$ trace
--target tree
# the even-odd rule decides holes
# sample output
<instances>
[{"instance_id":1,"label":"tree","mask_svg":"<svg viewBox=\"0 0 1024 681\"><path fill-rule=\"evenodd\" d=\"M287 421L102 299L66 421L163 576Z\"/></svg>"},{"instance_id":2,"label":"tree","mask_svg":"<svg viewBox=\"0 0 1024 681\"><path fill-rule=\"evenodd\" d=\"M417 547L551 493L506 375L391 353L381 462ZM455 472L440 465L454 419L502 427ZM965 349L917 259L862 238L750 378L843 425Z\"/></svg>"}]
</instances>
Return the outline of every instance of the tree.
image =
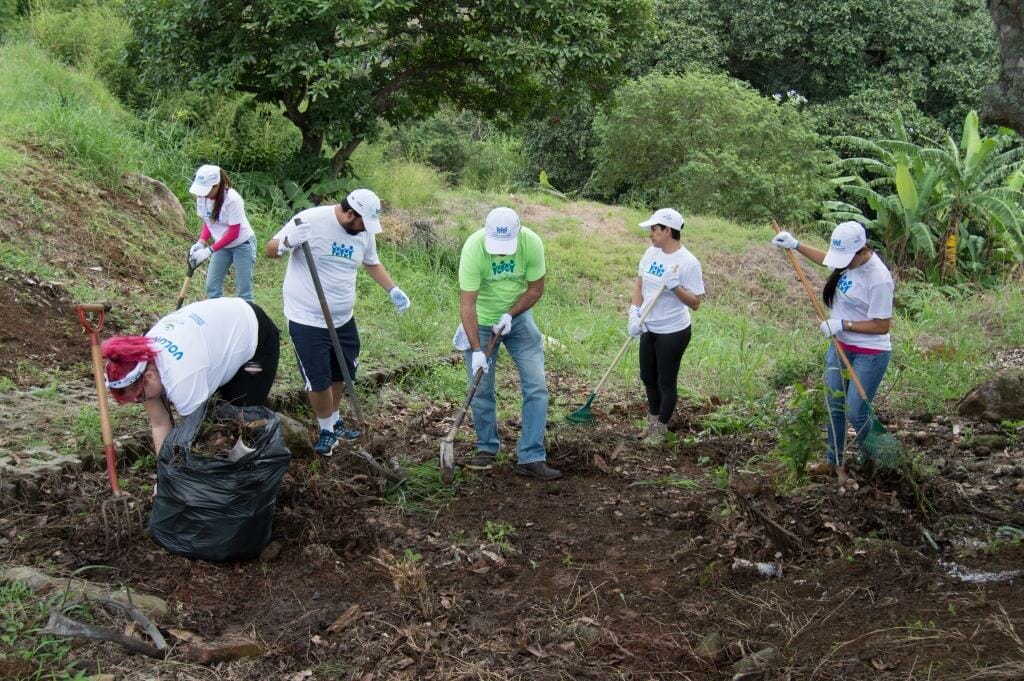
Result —
<instances>
[{"instance_id":1,"label":"tree","mask_svg":"<svg viewBox=\"0 0 1024 681\"><path fill-rule=\"evenodd\" d=\"M1024 2L1020 0L989 0L988 7L996 28L1001 70L998 81L986 90L983 113L983 118L986 123L1010 126L1024 135Z\"/></svg>"},{"instance_id":2,"label":"tree","mask_svg":"<svg viewBox=\"0 0 1024 681\"><path fill-rule=\"evenodd\" d=\"M156 89L176 85L205 90L250 92L260 101L276 104L302 134L302 155L320 159L326 145L332 174L340 174L357 145L377 134L381 120L396 123L429 115L444 101L475 110L488 116L514 120L556 96L558 81L584 82L598 94L610 86L632 44L641 36L650 19L646 0L314 0L225 0L215 3L175 0L143 0L125 5L136 36L135 55L144 78Z\"/></svg>"},{"instance_id":3,"label":"tree","mask_svg":"<svg viewBox=\"0 0 1024 681\"><path fill-rule=\"evenodd\" d=\"M824 174L829 155L801 112L792 105L758 95L752 88L726 75L694 72L681 76L653 74L621 86L605 111L593 123L599 142L595 150L596 166L591 188L603 198L641 204L648 208L674 204L685 212L703 212L756 222L773 216L785 221L807 220L817 211L826 189Z\"/></svg>"}]
</instances>

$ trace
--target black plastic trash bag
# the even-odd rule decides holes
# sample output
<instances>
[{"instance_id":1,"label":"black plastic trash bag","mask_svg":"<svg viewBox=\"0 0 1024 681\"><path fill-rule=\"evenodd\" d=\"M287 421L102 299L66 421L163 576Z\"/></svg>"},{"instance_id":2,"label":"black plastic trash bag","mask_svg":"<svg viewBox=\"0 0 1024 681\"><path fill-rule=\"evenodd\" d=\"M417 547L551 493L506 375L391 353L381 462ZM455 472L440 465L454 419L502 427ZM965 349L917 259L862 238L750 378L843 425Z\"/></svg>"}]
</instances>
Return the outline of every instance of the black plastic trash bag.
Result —
<instances>
[{"instance_id":1,"label":"black plastic trash bag","mask_svg":"<svg viewBox=\"0 0 1024 681\"><path fill-rule=\"evenodd\" d=\"M158 462L158 488L151 512L149 528L153 539L170 552L193 558L217 562L251 559L259 555L270 539L278 491L291 458L282 436L279 417L270 409L263 407L235 407L222 402L208 401L203 407L183 419L168 435L161 447ZM246 428L246 445L254 449L235 461L217 456L205 456L194 453L192 448L208 411L213 421L251 422L265 420L265 426Z\"/></svg>"}]
</instances>

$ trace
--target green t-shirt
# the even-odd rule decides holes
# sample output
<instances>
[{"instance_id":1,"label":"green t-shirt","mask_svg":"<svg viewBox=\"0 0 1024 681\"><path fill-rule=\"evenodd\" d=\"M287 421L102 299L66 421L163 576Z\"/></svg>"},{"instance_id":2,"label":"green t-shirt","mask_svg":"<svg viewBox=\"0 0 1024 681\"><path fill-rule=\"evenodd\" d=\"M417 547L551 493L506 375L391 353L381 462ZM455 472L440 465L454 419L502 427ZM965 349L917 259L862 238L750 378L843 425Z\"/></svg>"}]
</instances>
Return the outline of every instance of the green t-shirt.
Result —
<instances>
[{"instance_id":1,"label":"green t-shirt","mask_svg":"<svg viewBox=\"0 0 1024 681\"><path fill-rule=\"evenodd\" d=\"M462 249L459 268L459 283L462 290L479 292L476 305L478 321L481 325L493 325L505 314L527 289L527 284L541 279L546 273L543 244L538 234L523 226L519 232L516 252L509 255L492 255L486 252L484 244L484 229L480 229L467 239Z\"/></svg>"}]
</instances>

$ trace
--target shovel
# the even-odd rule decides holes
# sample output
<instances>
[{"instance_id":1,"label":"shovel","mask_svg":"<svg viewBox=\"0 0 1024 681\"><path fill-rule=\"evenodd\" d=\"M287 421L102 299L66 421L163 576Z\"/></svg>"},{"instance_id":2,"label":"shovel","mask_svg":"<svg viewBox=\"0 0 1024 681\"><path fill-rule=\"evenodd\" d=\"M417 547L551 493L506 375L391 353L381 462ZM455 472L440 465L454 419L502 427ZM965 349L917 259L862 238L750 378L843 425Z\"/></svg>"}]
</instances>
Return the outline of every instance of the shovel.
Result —
<instances>
[{"instance_id":1,"label":"shovel","mask_svg":"<svg viewBox=\"0 0 1024 681\"><path fill-rule=\"evenodd\" d=\"M107 474L113 497L104 501L101 507L101 515L107 538L107 543L119 544L121 536L131 536L137 528L141 528L142 520L141 511L131 498L120 489L116 472L117 458L114 446L103 373L103 365L98 334L103 326L105 312L111 308L110 303L97 303L76 305L78 319L89 338L93 373L97 392L102 437ZM94 314L97 318L95 324L90 323L87 314Z\"/></svg>"},{"instance_id":2,"label":"shovel","mask_svg":"<svg viewBox=\"0 0 1024 681\"><path fill-rule=\"evenodd\" d=\"M190 256L186 256L188 270L179 293L175 309L179 310L182 306L187 294L191 279L195 270L199 267L199 264L193 265Z\"/></svg>"},{"instance_id":3,"label":"shovel","mask_svg":"<svg viewBox=\"0 0 1024 681\"><path fill-rule=\"evenodd\" d=\"M456 415L453 426L446 437L440 443L439 465L442 483L449 485L454 481L454 440L466 414L471 401L486 370L480 368L475 374L467 395L459 411ZM484 354L489 358L493 352L500 335L493 333Z\"/></svg>"},{"instance_id":4,"label":"shovel","mask_svg":"<svg viewBox=\"0 0 1024 681\"><path fill-rule=\"evenodd\" d=\"M872 460L881 468L897 469L907 460L900 441L887 431L874 414L873 407L846 353L835 336L831 336L831 340L858 393L868 407L868 419L864 427L868 430L862 441L862 446ZM823 321L829 318L822 302L815 294L809 283L797 258L791 249L784 249L806 292L812 303L819 318ZM777 222L772 219L772 227L777 234L781 230Z\"/></svg>"},{"instance_id":5,"label":"shovel","mask_svg":"<svg viewBox=\"0 0 1024 681\"><path fill-rule=\"evenodd\" d=\"M585 404L577 410L566 416L566 421L573 424L593 424L596 420L590 410L593 401L610 374L621 358L634 338L630 336L625 341L598 383L591 392ZM647 318L656 301L667 288L663 285L645 308L640 318L641 326ZM671 271L675 272L678 266L674 266Z\"/></svg>"},{"instance_id":6,"label":"shovel","mask_svg":"<svg viewBox=\"0 0 1024 681\"><path fill-rule=\"evenodd\" d=\"M360 439L364 440L367 436L367 430L357 399L353 382L347 366L316 266L309 244L304 242L301 247L318 297L322 312L340 368L342 372L351 409L359 425L361 433ZM361 445L358 450L358 455L376 474L389 481L396 483L401 482L405 479L404 475L383 465L371 456ZM295 217L294 221L296 225L301 224L301 220Z\"/></svg>"}]
</instances>

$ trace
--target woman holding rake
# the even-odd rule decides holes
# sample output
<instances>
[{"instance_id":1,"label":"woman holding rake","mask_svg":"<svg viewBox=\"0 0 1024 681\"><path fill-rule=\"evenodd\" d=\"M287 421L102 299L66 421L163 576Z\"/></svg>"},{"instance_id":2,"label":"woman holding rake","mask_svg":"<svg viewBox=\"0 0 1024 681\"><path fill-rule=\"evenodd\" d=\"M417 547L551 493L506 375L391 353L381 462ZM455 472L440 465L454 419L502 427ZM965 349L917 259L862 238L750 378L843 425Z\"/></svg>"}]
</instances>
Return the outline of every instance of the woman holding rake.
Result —
<instances>
[{"instance_id":1,"label":"woman holding rake","mask_svg":"<svg viewBox=\"0 0 1024 681\"><path fill-rule=\"evenodd\" d=\"M875 252L868 246L864 227L859 222L849 221L838 225L832 232L828 252L801 243L787 231L779 232L771 241L776 247L797 251L811 261L832 269L821 294L829 315L820 325L821 334L838 342L830 344L826 357L824 382L826 387L829 415L827 460L812 467L811 472L817 474L835 471L841 480L846 478L845 445L848 417L855 430L863 459L870 459L871 452L863 447L871 421L870 405L885 373L891 356L890 334L894 287L891 273ZM845 376L836 344L844 350L866 394L866 401Z\"/></svg>"},{"instance_id":2,"label":"woman holding rake","mask_svg":"<svg viewBox=\"0 0 1024 681\"><path fill-rule=\"evenodd\" d=\"M648 403L647 425L638 437L654 444L662 443L677 401L677 382L680 363L691 337L691 311L699 308L704 292L701 264L680 242L684 219L678 211L663 207L639 225L648 229L651 245L640 260L629 312L628 334L639 339L639 356L641 379L644 384Z\"/></svg>"}]
</instances>

